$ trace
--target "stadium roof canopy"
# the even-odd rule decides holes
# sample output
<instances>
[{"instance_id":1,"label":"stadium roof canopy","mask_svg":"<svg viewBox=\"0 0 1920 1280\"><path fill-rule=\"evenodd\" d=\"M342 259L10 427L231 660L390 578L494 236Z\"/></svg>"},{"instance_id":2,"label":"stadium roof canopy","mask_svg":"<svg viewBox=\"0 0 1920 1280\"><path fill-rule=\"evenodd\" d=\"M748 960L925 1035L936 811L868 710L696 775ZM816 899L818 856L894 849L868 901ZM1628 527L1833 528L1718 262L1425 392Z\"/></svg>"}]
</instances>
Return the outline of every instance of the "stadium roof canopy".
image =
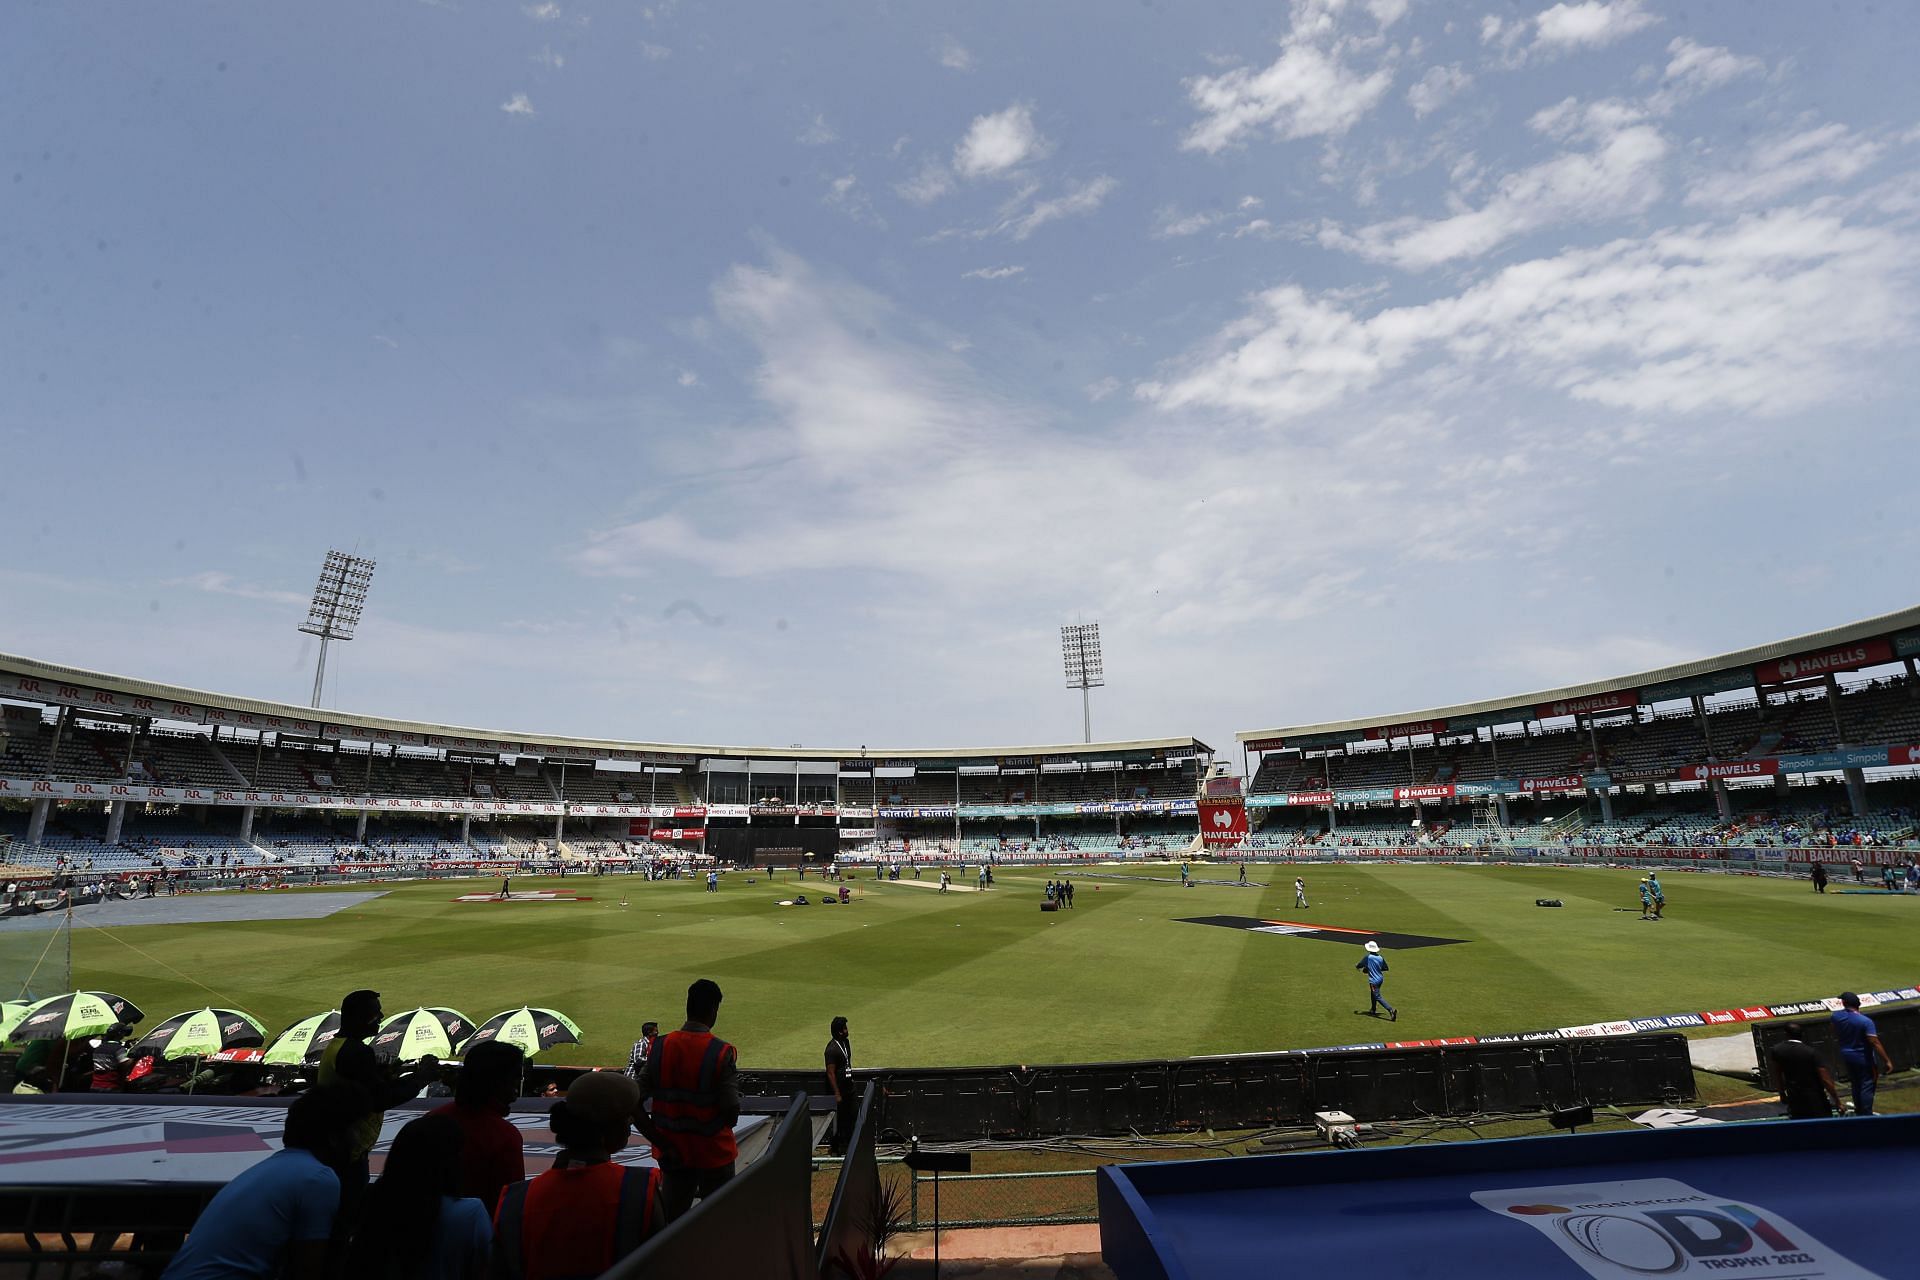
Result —
<instances>
[{"instance_id":1,"label":"stadium roof canopy","mask_svg":"<svg viewBox=\"0 0 1920 1280\"><path fill-rule=\"evenodd\" d=\"M867 762L880 767L901 766L939 767L1119 759L1128 762L1189 757L1211 758L1211 748L1193 737L1082 744L911 749L862 747L816 748L679 744L575 737L455 726L322 709L222 694L125 677L0 652L0 697L67 706L118 717L140 717L294 736L497 753L630 760L710 758L755 760Z\"/></svg>"},{"instance_id":2,"label":"stadium roof canopy","mask_svg":"<svg viewBox=\"0 0 1920 1280\"><path fill-rule=\"evenodd\" d=\"M1404 713L1297 726L1243 731L1235 735L1247 750L1310 749L1335 746L1365 738L1394 738L1436 733L1466 733L1478 728L1583 714L1596 714L1768 684L1780 685L1920 655L1920 605L1883 615L1710 658L1553 689Z\"/></svg>"}]
</instances>

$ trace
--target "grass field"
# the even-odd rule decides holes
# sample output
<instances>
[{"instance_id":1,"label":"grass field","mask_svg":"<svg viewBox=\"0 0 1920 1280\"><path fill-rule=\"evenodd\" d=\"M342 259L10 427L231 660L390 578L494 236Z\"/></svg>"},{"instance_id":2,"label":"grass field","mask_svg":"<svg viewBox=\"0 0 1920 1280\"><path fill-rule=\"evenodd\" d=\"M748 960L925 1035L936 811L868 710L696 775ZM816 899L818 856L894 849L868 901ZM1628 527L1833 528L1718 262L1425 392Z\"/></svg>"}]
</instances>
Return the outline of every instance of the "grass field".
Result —
<instances>
[{"instance_id":1,"label":"grass field","mask_svg":"<svg viewBox=\"0 0 1920 1280\"><path fill-rule=\"evenodd\" d=\"M712 976L727 992L719 1027L750 1067L817 1066L831 1015L849 1016L859 1066L1062 1062L1262 1050L1525 1029L1914 984L1920 977L1920 899L1811 893L1804 883L1678 872L1666 878L1670 908L1664 922L1639 920L1633 871L1546 868L1304 867L1312 910L1294 910L1290 867L1250 867L1256 887L1178 887L1177 872L1160 865L1081 877L1073 913L1039 912L1045 869L1007 869L993 892L940 895L928 887L857 880L851 907L777 907L800 883L733 873L715 895L693 880L650 884L632 877L515 882L516 891L552 886L595 896L591 903L455 904L476 882L410 884L327 919L77 931L73 946L76 983L128 995L156 1018L209 1002L233 1003L277 1029L363 985L382 990L389 1011L420 1003L448 1004L478 1018L524 1003L557 1007L581 1024L588 1042L547 1055L562 1063L621 1064L643 1018L677 1025L689 981ZM1357 946L1180 922L1216 913L1461 939L1463 944L1391 952L1387 994L1402 1011L1397 1025L1355 1015L1367 1002ZM1564 909L1536 908L1539 897L1564 899Z\"/></svg>"}]
</instances>

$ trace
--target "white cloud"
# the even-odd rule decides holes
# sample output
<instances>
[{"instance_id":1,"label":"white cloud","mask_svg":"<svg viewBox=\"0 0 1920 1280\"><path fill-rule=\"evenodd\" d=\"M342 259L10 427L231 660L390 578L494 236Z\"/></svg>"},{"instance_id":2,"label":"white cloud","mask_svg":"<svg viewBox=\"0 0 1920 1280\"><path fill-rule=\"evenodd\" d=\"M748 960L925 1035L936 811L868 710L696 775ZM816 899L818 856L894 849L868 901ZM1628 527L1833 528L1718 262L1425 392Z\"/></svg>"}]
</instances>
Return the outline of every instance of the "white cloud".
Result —
<instances>
[{"instance_id":1,"label":"white cloud","mask_svg":"<svg viewBox=\"0 0 1920 1280\"><path fill-rule=\"evenodd\" d=\"M1767 204L1804 186L1815 184L1834 185L1848 181L1871 166L1882 153L1881 143L1851 133L1845 125L1834 123L1762 140L1755 144L1737 167L1708 174L1690 186L1685 198L1688 205L1739 210Z\"/></svg>"},{"instance_id":2,"label":"white cloud","mask_svg":"<svg viewBox=\"0 0 1920 1280\"><path fill-rule=\"evenodd\" d=\"M1182 213L1176 209L1170 208L1161 211L1153 235L1158 238L1179 238L1199 233L1219 223L1226 215L1218 211L1204 211L1188 214Z\"/></svg>"},{"instance_id":3,"label":"white cloud","mask_svg":"<svg viewBox=\"0 0 1920 1280\"><path fill-rule=\"evenodd\" d=\"M818 146L830 144L838 140L838 136L823 113L817 113L809 124L798 136L796 140L803 146Z\"/></svg>"},{"instance_id":4,"label":"white cloud","mask_svg":"<svg viewBox=\"0 0 1920 1280\"><path fill-rule=\"evenodd\" d=\"M1030 104L1016 103L999 112L976 117L954 151L953 168L961 177L971 179L1001 176L1046 153L1048 144L1035 128Z\"/></svg>"},{"instance_id":5,"label":"white cloud","mask_svg":"<svg viewBox=\"0 0 1920 1280\"><path fill-rule=\"evenodd\" d=\"M643 56L650 61L661 61L671 57L672 51L670 47L651 42L641 41L638 47Z\"/></svg>"},{"instance_id":6,"label":"white cloud","mask_svg":"<svg viewBox=\"0 0 1920 1280\"><path fill-rule=\"evenodd\" d=\"M533 116L536 112L527 94L523 93L515 93L505 102L501 104L500 110L510 115L519 116Z\"/></svg>"},{"instance_id":7,"label":"white cloud","mask_svg":"<svg viewBox=\"0 0 1920 1280\"><path fill-rule=\"evenodd\" d=\"M1534 47L1542 51L1605 47L1656 23L1659 18L1645 10L1638 0L1587 0L1581 3L1559 3L1534 17Z\"/></svg>"},{"instance_id":8,"label":"white cloud","mask_svg":"<svg viewBox=\"0 0 1920 1280\"><path fill-rule=\"evenodd\" d=\"M977 268L963 273L962 279L998 280L1010 278L1023 273L1028 269L1025 265L1008 265L1004 266Z\"/></svg>"},{"instance_id":9,"label":"white cloud","mask_svg":"<svg viewBox=\"0 0 1920 1280\"><path fill-rule=\"evenodd\" d=\"M1262 70L1235 68L1218 75L1194 77L1186 82L1189 98L1202 116L1183 139L1183 148L1214 154L1264 128L1281 140L1343 135L1378 103L1392 84L1392 71L1385 66L1363 73L1348 60L1363 49L1361 39L1345 33L1340 22L1341 0L1294 0L1291 26L1278 58ZM1399 15L1395 7L1388 5L1381 26Z\"/></svg>"},{"instance_id":10,"label":"white cloud","mask_svg":"<svg viewBox=\"0 0 1920 1280\"><path fill-rule=\"evenodd\" d=\"M549 47L544 47L541 52L530 56L531 60L551 71L562 69L565 64L564 56L554 51Z\"/></svg>"},{"instance_id":11,"label":"white cloud","mask_svg":"<svg viewBox=\"0 0 1920 1280\"><path fill-rule=\"evenodd\" d=\"M973 56L963 44L951 35L944 35L940 41L937 52L941 65L956 71L971 71L975 65Z\"/></svg>"},{"instance_id":12,"label":"white cloud","mask_svg":"<svg viewBox=\"0 0 1920 1280\"><path fill-rule=\"evenodd\" d=\"M1332 226L1322 228L1321 243L1408 269L1423 269L1456 259L1483 255L1522 235L1558 222L1592 220L1635 213L1648 209L1662 192L1661 172L1669 149L1664 137L1650 125L1627 122L1632 116L1605 110L1576 109L1571 120L1561 106L1536 115L1535 128L1564 138L1593 135L1597 143L1591 150L1568 152L1503 178L1480 206L1439 219L1399 218L1348 231Z\"/></svg>"},{"instance_id":13,"label":"white cloud","mask_svg":"<svg viewBox=\"0 0 1920 1280\"><path fill-rule=\"evenodd\" d=\"M1085 386L1084 390L1089 400L1097 403L1110 397L1121 388L1122 384L1118 378L1113 376L1107 376Z\"/></svg>"},{"instance_id":14,"label":"white cloud","mask_svg":"<svg viewBox=\"0 0 1920 1280\"><path fill-rule=\"evenodd\" d=\"M697 373L691 370L684 369L679 372L676 380L678 385L683 388L692 388L700 384L700 379Z\"/></svg>"},{"instance_id":15,"label":"white cloud","mask_svg":"<svg viewBox=\"0 0 1920 1280\"><path fill-rule=\"evenodd\" d=\"M1877 350L1912 342L1915 332L1911 287L1920 256L1914 237L1888 228L1859 225L1817 202L1722 223L1683 228L1517 264L1451 298L1363 313L1344 298L1287 285L1259 294L1251 310L1165 377L1138 385L1139 399L1169 409L1208 407L1278 423L1341 403L1392 380L1483 376L1560 392L1574 399L1646 413L1684 414L1712 410L1776 415L1842 398L1871 380Z\"/></svg>"},{"instance_id":16,"label":"white cloud","mask_svg":"<svg viewBox=\"0 0 1920 1280\"><path fill-rule=\"evenodd\" d=\"M539 22L554 22L563 16L560 6L552 0L545 0L545 2L535 5L523 6L523 12L530 18Z\"/></svg>"},{"instance_id":17,"label":"white cloud","mask_svg":"<svg viewBox=\"0 0 1920 1280\"><path fill-rule=\"evenodd\" d=\"M1606 47L1660 21L1659 17L1646 11L1639 0L1585 0L1581 3L1559 3L1527 19L1508 21L1492 14L1482 18L1480 34L1482 43L1498 48L1510 67L1534 57L1549 58L1573 51Z\"/></svg>"},{"instance_id":18,"label":"white cloud","mask_svg":"<svg viewBox=\"0 0 1920 1280\"><path fill-rule=\"evenodd\" d=\"M1472 84L1473 77L1458 64L1432 67L1407 90L1406 99L1417 117L1425 117Z\"/></svg>"}]
</instances>

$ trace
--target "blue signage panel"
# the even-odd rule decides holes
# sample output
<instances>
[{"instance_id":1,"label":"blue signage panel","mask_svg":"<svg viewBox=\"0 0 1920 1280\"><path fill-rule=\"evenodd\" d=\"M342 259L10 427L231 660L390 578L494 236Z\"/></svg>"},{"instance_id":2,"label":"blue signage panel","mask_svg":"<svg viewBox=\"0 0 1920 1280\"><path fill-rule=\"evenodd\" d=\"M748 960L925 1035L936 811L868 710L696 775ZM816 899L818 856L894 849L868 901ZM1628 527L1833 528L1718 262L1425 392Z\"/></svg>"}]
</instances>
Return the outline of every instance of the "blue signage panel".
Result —
<instances>
[{"instance_id":1,"label":"blue signage panel","mask_svg":"<svg viewBox=\"0 0 1920 1280\"><path fill-rule=\"evenodd\" d=\"M1103 1167L1098 1178L1103 1256L1119 1280L1160 1280L1287 1275L1393 1280L1467 1277L1506 1280L1626 1280L1638 1276L1758 1275L1780 1280L1894 1280L1915 1275L1909 1221L1911 1190L1920 1183L1920 1115L1669 1130Z\"/></svg>"}]
</instances>

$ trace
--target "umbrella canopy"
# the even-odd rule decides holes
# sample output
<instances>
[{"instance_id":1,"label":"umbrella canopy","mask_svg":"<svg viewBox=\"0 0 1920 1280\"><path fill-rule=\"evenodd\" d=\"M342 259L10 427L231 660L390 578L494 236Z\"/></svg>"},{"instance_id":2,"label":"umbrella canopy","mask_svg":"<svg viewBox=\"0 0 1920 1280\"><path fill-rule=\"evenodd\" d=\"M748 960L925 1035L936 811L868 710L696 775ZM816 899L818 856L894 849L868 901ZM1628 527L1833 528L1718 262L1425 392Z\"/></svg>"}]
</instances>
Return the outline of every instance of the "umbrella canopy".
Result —
<instances>
[{"instance_id":1,"label":"umbrella canopy","mask_svg":"<svg viewBox=\"0 0 1920 1280\"><path fill-rule=\"evenodd\" d=\"M31 1006L31 1001L0 1001L0 1041L4 1041Z\"/></svg>"},{"instance_id":2,"label":"umbrella canopy","mask_svg":"<svg viewBox=\"0 0 1920 1280\"><path fill-rule=\"evenodd\" d=\"M133 1054L154 1053L168 1060L207 1057L226 1049L259 1046L265 1042L265 1028L258 1020L241 1010L208 1007L175 1015L163 1022L134 1045Z\"/></svg>"},{"instance_id":3,"label":"umbrella canopy","mask_svg":"<svg viewBox=\"0 0 1920 1280\"><path fill-rule=\"evenodd\" d=\"M20 1043L33 1040L77 1039L101 1034L120 1022L138 1023L145 1015L130 1002L118 996L100 992L71 992L36 1002L24 1011L7 1036L8 1043Z\"/></svg>"},{"instance_id":4,"label":"umbrella canopy","mask_svg":"<svg viewBox=\"0 0 1920 1280\"><path fill-rule=\"evenodd\" d=\"M522 1007L497 1014L479 1027L462 1047L462 1053L470 1053L477 1045L496 1040L518 1045L529 1058L554 1045L580 1043L583 1037L577 1025L558 1011L542 1008Z\"/></svg>"},{"instance_id":5,"label":"umbrella canopy","mask_svg":"<svg viewBox=\"0 0 1920 1280\"><path fill-rule=\"evenodd\" d=\"M290 1026L278 1037L267 1051L263 1060L266 1065L295 1066L314 1063L318 1060L327 1043L339 1034L342 1016L336 1011L314 1015Z\"/></svg>"},{"instance_id":6,"label":"umbrella canopy","mask_svg":"<svg viewBox=\"0 0 1920 1280\"><path fill-rule=\"evenodd\" d=\"M426 1055L454 1057L457 1047L475 1030L472 1021L459 1011L443 1007L419 1007L393 1015L383 1022L372 1046L376 1057L382 1061L412 1062Z\"/></svg>"}]
</instances>

